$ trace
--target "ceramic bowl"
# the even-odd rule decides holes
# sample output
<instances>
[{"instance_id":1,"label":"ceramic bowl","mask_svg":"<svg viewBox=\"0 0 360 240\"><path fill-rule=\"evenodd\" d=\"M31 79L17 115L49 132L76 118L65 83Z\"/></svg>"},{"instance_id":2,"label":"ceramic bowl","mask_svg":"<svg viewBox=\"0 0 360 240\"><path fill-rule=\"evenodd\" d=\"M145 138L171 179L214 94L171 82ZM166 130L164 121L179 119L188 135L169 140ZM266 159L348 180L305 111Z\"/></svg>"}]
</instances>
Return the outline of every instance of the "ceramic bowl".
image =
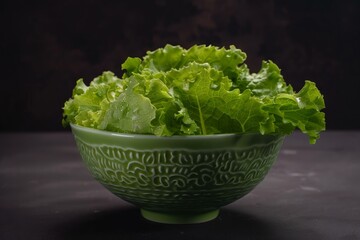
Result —
<instances>
[{"instance_id":1,"label":"ceramic bowl","mask_svg":"<svg viewBox=\"0 0 360 240\"><path fill-rule=\"evenodd\" d=\"M241 134L228 134L193 136L183 136L161 137L150 135L124 134L98 130L75 125L71 125L72 131L80 153L87 167L96 180L118 197L139 207L143 216L148 220L165 223L196 223L208 221L217 217L220 208L237 200L251 191L258 183L262 181L276 159L282 144L284 137L279 135Z\"/></svg>"}]
</instances>

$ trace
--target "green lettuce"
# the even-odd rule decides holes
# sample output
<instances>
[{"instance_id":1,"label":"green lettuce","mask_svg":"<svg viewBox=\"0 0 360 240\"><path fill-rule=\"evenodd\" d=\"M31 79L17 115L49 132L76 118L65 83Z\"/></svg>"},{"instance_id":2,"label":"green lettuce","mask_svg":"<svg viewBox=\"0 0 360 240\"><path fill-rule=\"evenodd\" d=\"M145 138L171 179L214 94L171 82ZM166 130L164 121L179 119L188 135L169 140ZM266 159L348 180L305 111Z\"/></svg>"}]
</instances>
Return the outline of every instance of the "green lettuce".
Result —
<instances>
[{"instance_id":1,"label":"green lettuce","mask_svg":"<svg viewBox=\"0 0 360 240\"><path fill-rule=\"evenodd\" d=\"M179 46L167 45L154 51L148 51L144 58L130 57L122 64L123 75L120 79L111 72L105 72L91 82L89 86L85 85L82 79L78 80L73 92L72 98L67 101L63 109L63 125L66 126L70 123L98 129L126 133L149 134L160 136L187 135L201 135L227 133L254 133L287 135L298 129L309 136L310 143L315 143L319 136L320 132L325 130L325 115L322 111L325 107L323 96L313 82L306 80L302 89L296 93L285 81L278 66L271 61L263 61L260 70L252 74L245 63L246 57L245 53L233 46L228 49L214 46L196 45L187 50Z\"/></svg>"}]
</instances>

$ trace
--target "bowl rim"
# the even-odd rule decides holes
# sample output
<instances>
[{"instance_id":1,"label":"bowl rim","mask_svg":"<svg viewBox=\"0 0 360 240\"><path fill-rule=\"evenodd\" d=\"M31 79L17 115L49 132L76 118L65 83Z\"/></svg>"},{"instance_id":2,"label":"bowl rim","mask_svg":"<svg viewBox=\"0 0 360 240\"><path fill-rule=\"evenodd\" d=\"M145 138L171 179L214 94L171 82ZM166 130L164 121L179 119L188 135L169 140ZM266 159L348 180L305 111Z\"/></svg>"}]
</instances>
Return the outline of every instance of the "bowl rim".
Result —
<instances>
[{"instance_id":1,"label":"bowl rim","mask_svg":"<svg viewBox=\"0 0 360 240\"><path fill-rule=\"evenodd\" d=\"M286 135L277 133L266 134L262 134L257 132L239 133L223 133L219 134L197 135L180 135L164 136L160 136L148 134L125 133L116 132L92 128L70 123L71 129L74 130L86 131L87 132L101 135L106 136L110 136L130 138L136 138L159 139L194 139L219 138L239 136L272 136L283 137Z\"/></svg>"}]
</instances>

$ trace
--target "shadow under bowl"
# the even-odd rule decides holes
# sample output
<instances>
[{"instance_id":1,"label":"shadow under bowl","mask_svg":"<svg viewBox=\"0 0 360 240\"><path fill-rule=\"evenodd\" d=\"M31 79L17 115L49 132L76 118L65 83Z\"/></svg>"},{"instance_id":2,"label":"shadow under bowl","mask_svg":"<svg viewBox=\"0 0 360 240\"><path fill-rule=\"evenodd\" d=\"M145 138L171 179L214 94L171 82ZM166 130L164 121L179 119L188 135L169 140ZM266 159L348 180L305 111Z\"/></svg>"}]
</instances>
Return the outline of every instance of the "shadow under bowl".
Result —
<instances>
[{"instance_id":1,"label":"shadow under bowl","mask_svg":"<svg viewBox=\"0 0 360 240\"><path fill-rule=\"evenodd\" d=\"M254 133L244 134L228 134L160 137L152 135L126 134L98 130L75 125L71 125L72 131L80 153L86 165L93 177L114 194L122 199L139 207L144 218L155 222L180 224L205 222L217 218L220 208L239 199L251 191L256 185L262 181L277 158L284 136L280 135L263 135Z\"/></svg>"}]
</instances>

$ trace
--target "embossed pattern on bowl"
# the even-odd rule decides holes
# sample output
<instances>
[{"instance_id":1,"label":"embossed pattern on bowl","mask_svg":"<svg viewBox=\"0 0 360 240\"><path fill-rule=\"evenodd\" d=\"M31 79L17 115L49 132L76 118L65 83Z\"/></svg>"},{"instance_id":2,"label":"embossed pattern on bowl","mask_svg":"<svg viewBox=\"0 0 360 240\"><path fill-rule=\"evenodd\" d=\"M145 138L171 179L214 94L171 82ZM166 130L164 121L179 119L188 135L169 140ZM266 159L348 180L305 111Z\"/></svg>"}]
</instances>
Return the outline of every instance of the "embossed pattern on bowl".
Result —
<instances>
[{"instance_id":1,"label":"embossed pattern on bowl","mask_svg":"<svg viewBox=\"0 0 360 240\"><path fill-rule=\"evenodd\" d=\"M95 179L120 198L142 208L144 217L156 221L151 214L177 215L190 215L208 213L237 200L251 191L257 184L263 180L276 159L284 138L283 136L275 135L245 134L222 134L216 135L159 137L150 135L122 134L103 131L72 125L72 130L80 153L87 167ZM160 217L160 222L168 222L171 220ZM216 217L217 213L215 212L210 218ZM199 223L210 219L198 220Z\"/></svg>"}]
</instances>

